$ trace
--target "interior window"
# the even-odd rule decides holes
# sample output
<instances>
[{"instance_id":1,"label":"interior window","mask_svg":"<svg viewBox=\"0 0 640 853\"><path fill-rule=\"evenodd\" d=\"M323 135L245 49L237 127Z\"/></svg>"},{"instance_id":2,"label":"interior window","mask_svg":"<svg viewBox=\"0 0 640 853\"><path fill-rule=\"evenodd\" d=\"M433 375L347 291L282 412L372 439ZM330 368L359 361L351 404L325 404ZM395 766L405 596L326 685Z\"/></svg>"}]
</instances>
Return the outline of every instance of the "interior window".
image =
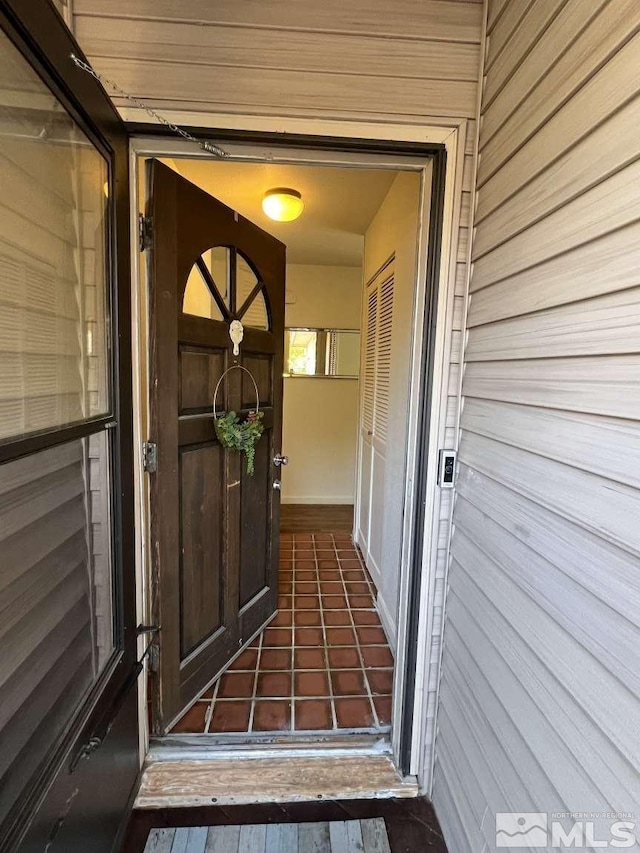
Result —
<instances>
[{"instance_id":1,"label":"interior window","mask_svg":"<svg viewBox=\"0 0 640 853\"><path fill-rule=\"evenodd\" d=\"M316 376L317 347L318 343L318 331L309 329L290 329L288 333L286 358L287 372L291 375Z\"/></svg>"}]
</instances>

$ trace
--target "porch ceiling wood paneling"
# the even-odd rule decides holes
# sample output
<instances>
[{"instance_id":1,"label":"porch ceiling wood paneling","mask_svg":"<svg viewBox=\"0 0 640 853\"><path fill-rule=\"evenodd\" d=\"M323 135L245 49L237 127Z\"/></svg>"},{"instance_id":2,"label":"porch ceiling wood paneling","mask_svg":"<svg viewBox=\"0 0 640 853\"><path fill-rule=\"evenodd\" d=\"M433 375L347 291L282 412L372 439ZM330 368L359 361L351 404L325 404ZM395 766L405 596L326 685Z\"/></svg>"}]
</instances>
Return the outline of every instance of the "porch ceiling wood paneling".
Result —
<instances>
[{"instance_id":1,"label":"porch ceiling wood paneling","mask_svg":"<svg viewBox=\"0 0 640 853\"><path fill-rule=\"evenodd\" d=\"M223 0L213 3L203 0L183 4L170 0L73 0L74 29L80 43L97 70L107 72L119 85L158 108L261 115L305 116L309 118L425 122L439 118L468 120L461 204L461 227L457 268L445 441L453 447L456 435L463 305L468 276L468 241L475 162L475 121L484 7L482 0L394 0L349 0L279 2L275 0ZM439 658L444 573L451 503L447 496L440 505L441 528L437 586L439 597L434 623L433 661ZM433 723L437 682L433 679L427 704L427 743ZM495 10L496 37L512 25Z\"/></svg>"},{"instance_id":2,"label":"porch ceiling wood paneling","mask_svg":"<svg viewBox=\"0 0 640 853\"><path fill-rule=\"evenodd\" d=\"M434 801L451 853L495 847L495 812L631 812L640 800L640 680L640 595L638 588L640 493L640 268L638 264L640 159L637 130L640 113L640 7L631 0L594 0L588 4L572 0L488 0L489 42L482 110L476 225L465 359L460 467L455 508L434 779Z\"/></svg>"}]
</instances>

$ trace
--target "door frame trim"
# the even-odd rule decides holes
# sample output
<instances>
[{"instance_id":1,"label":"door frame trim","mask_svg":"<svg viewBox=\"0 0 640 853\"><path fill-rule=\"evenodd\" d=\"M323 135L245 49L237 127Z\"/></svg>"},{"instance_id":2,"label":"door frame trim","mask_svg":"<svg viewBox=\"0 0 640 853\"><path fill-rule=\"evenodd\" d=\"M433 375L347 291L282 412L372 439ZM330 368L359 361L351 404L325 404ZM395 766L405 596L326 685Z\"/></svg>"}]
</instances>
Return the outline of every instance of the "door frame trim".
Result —
<instances>
[{"instance_id":1,"label":"door frame trim","mask_svg":"<svg viewBox=\"0 0 640 853\"><path fill-rule=\"evenodd\" d=\"M407 165L407 158L432 158L434 168L428 238L420 233L414 309L406 485L400 582L392 748L402 773L420 777L422 791L430 796L435 725L427 717L428 685L439 681L439 647L442 628L434 612L437 602L436 563L441 516L437 469L438 448L444 444L461 199L467 120L424 125L314 119L312 123L306 119L173 112L166 117L227 148L242 145L242 155L235 153L233 159L267 159L257 153L267 148L283 150L282 159L294 163L304 153L307 162L326 162L337 165L357 162L364 167L367 155L375 155L375 163ZM141 459L141 444L147 438L145 421L147 313L145 289L139 283L143 274L136 240L132 240L135 450L137 454L136 507L138 606L141 620L148 611L149 582L146 567L148 560L148 492ZM137 123L143 115L139 110L126 108L121 111L133 136L130 145L132 236L137 236L139 201L139 157L149 157L216 159L192 143L181 141L154 125ZM141 714L141 749L144 756L149 745L145 714ZM141 679L140 707L146 709L146 679ZM316 133L308 135L310 125Z\"/></svg>"}]
</instances>

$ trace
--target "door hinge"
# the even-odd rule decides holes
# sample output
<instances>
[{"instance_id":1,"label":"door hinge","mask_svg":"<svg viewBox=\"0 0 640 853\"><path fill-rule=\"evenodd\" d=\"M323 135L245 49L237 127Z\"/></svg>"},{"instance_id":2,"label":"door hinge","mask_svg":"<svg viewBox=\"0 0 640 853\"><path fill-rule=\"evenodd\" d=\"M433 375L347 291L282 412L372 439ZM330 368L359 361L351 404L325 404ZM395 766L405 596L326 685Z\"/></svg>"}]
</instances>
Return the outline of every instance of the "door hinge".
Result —
<instances>
[{"instance_id":1,"label":"door hinge","mask_svg":"<svg viewBox=\"0 0 640 853\"><path fill-rule=\"evenodd\" d=\"M143 466L145 472L150 473L157 473L158 453L157 443L153 442L148 442L144 441L142 446Z\"/></svg>"},{"instance_id":2,"label":"door hinge","mask_svg":"<svg viewBox=\"0 0 640 853\"><path fill-rule=\"evenodd\" d=\"M139 248L140 252L150 249L152 245L153 234L152 219L150 216L146 216L140 213L139 216Z\"/></svg>"}]
</instances>

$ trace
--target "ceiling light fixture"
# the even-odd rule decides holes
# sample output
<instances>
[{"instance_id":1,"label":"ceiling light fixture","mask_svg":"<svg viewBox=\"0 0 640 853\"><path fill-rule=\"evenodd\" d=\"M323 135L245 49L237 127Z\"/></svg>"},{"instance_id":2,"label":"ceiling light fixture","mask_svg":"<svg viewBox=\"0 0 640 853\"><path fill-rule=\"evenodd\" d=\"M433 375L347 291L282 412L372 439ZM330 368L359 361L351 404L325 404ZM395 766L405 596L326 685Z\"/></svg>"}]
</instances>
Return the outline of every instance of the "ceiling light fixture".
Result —
<instances>
[{"instance_id":1,"label":"ceiling light fixture","mask_svg":"<svg viewBox=\"0 0 640 853\"><path fill-rule=\"evenodd\" d=\"M304 210L304 203L300 192L289 188L275 188L266 192L262 201L262 207L265 214L270 218L279 222L289 222L298 218Z\"/></svg>"}]
</instances>

